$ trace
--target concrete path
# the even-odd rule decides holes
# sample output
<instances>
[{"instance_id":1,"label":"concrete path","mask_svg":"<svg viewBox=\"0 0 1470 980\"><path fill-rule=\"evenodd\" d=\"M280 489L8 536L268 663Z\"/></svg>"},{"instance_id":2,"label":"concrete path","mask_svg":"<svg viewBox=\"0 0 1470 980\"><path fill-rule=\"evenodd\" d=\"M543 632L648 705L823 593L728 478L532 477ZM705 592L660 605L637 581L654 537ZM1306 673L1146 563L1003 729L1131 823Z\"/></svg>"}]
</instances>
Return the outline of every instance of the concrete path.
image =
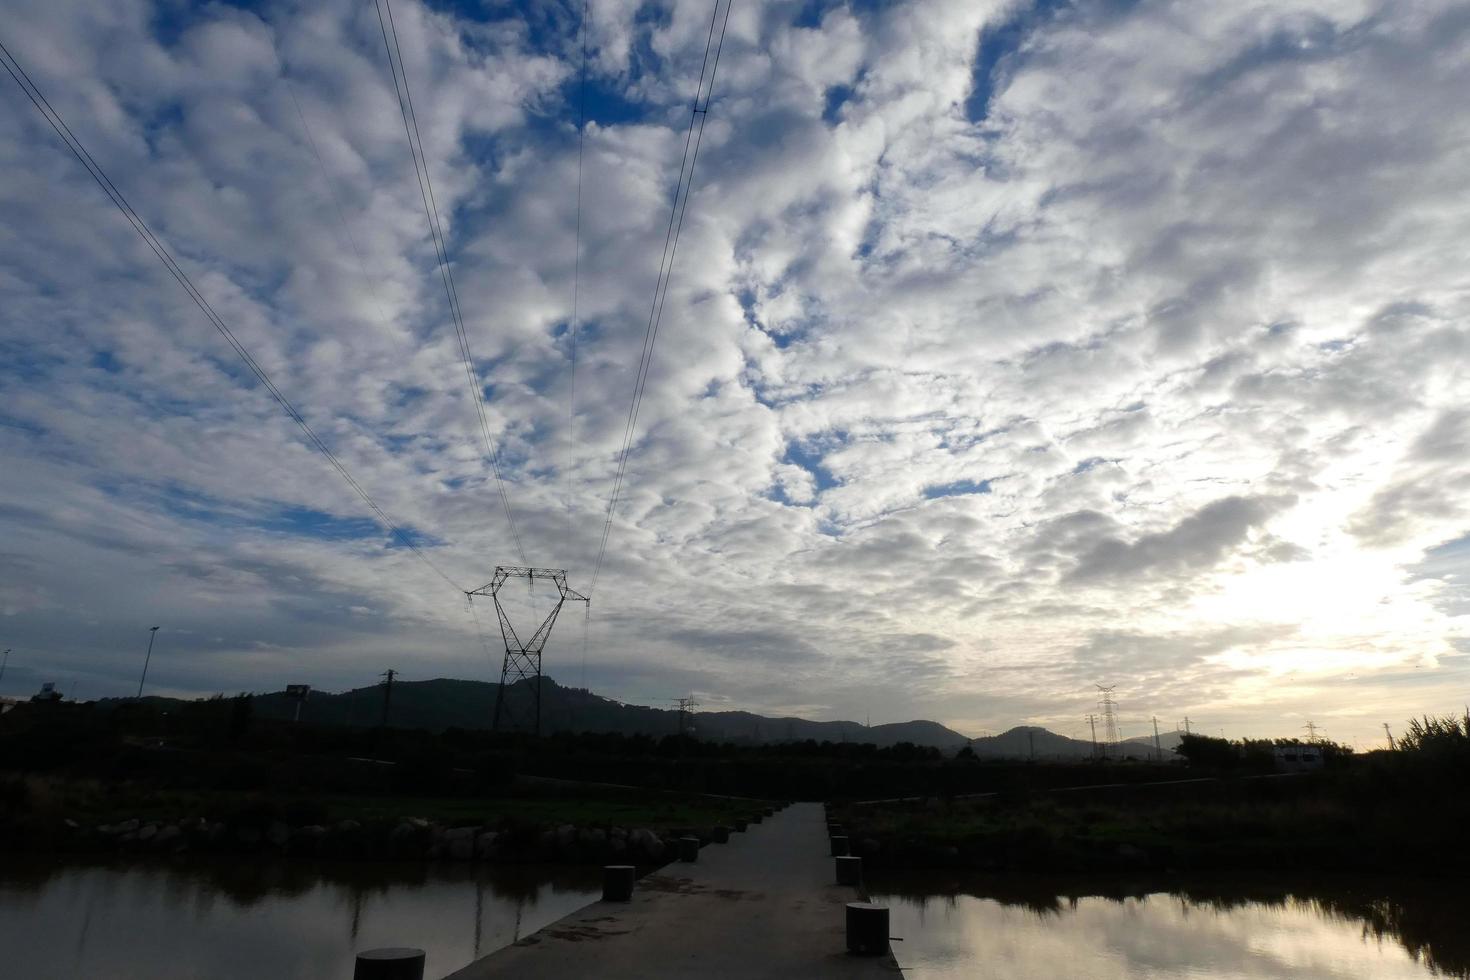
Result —
<instances>
[{"instance_id":1,"label":"concrete path","mask_svg":"<svg viewBox=\"0 0 1470 980\"><path fill-rule=\"evenodd\" d=\"M893 957L855 957L845 950L845 902L859 900L858 889L836 886L821 804L795 804L741 833L731 835L730 843L706 845L695 863L674 863L638 881L632 903L594 903L451 975L447 980L573 980L578 977L612 980L761 978L891 980L903 976Z\"/></svg>"}]
</instances>

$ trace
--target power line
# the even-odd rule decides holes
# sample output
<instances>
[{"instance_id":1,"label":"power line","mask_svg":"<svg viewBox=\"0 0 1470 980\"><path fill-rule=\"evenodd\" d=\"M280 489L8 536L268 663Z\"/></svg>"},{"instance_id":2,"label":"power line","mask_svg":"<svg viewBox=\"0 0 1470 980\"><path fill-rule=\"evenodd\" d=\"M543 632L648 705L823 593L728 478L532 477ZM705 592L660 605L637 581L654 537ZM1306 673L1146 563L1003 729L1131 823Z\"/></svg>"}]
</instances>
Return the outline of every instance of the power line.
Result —
<instances>
[{"instance_id":1,"label":"power line","mask_svg":"<svg viewBox=\"0 0 1470 980\"><path fill-rule=\"evenodd\" d=\"M419 132L404 61L389 0L374 0L391 72L425 212L462 358L473 397L486 457L490 461L515 548L523 564L528 564L506 489L498 450L491 436L482 387L479 382L459 301L454 283L447 250L447 241L440 222L426 155ZM386 23L383 16L384 7L387 11Z\"/></svg>"},{"instance_id":2,"label":"power line","mask_svg":"<svg viewBox=\"0 0 1470 980\"><path fill-rule=\"evenodd\" d=\"M574 247L574 282L569 340L569 383L566 440L567 461L566 484L566 547L570 558L573 519L572 496L573 483L571 461L575 447L574 428L579 310L583 170L586 110L587 54L587 26L588 0L583 1L580 27L581 67L579 104L576 209Z\"/></svg>"},{"instance_id":3,"label":"power line","mask_svg":"<svg viewBox=\"0 0 1470 980\"><path fill-rule=\"evenodd\" d=\"M644 339L642 352L626 423L623 443L605 518L588 594L593 594L599 580L616 505L624 479L633 436L647 381L652 355L666 300L678 242L692 189L694 172L731 7L733 0L727 0L718 42L714 47L714 61L709 60L720 3L716 0L692 110L676 192L671 210L665 242ZM708 89L704 86L706 69L710 69ZM704 93L704 107L700 106L700 95Z\"/></svg>"},{"instance_id":4,"label":"power line","mask_svg":"<svg viewBox=\"0 0 1470 980\"><path fill-rule=\"evenodd\" d=\"M160 240L155 235L79 140L5 45L0 41L0 61L34 106L170 273L262 385L374 514L378 521L449 585L462 591L382 509L319 437L214 309Z\"/></svg>"}]
</instances>

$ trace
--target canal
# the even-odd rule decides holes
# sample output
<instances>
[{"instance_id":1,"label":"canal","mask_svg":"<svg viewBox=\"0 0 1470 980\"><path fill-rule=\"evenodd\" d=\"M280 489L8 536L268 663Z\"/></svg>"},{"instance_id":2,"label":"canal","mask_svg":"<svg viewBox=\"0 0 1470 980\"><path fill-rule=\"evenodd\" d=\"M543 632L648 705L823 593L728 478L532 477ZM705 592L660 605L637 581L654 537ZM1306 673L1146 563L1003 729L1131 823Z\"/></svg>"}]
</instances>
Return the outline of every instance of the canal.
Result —
<instances>
[{"instance_id":1,"label":"canal","mask_svg":"<svg viewBox=\"0 0 1470 980\"><path fill-rule=\"evenodd\" d=\"M1470 900L1449 882L1319 875L1300 877L1171 875L1151 878L1056 878L1031 875L939 875L930 873L879 877L871 882L874 900L889 905L896 953L907 975L928 980L1139 980L1418 980L1431 977L1470 978Z\"/></svg>"},{"instance_id":2,"label":"canal","mask_svg":"<svg viewBox=\"0 0 1470 980\"><path fill-rule=\"evenodd\" d=\"M304 862L66 863L11 856L0 869L0 976L23 978L349 979L355 951L380 945L417 945L428 951L428 977L439 977L554 921L599 897L596 870L511 866L328 864ZM1130 879L1051 878L1032 875L941 875L927 874L872 876L874 899L890 905L899 962L920 980L1266 980L1470 978L1470 902L1450 884L1389 878L1313 877L1308 879L1178 876Z\"/></svg>"},{"instance_id":3,"label":"canal","mask_svg":"<svg viewBox=\"0 0 1470 980\"><path fill-rule=\"evenodd\" d=\"M314 980L351 976L355 951L381 946L412 945L427 950L427 977L440 977L600 897L600 875L594 870L506 866L287 863L282 861L240 862L62 864L8 856L0 870L0 976L19 978L162 978Z\"/></svg>"}]
</instances>

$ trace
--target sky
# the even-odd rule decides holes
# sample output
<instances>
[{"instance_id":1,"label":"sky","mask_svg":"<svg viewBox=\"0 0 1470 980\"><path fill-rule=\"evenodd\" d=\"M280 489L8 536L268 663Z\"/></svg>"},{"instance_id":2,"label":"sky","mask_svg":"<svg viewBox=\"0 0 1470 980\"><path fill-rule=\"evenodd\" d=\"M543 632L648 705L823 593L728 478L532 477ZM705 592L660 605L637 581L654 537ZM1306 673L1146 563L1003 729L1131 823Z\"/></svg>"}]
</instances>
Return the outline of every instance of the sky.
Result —
<instances>
[{"instance_id":1,"label":"sky","mask_svg":"<svg viewBox=\"0 0 1470 980\"><path fill-rule=\"evenodd\" d=\"M1310 720L1329 736L1368 749L1412 716L1461 710L1470 684L1470 7L1447 2L733 2L627 468L590 607L567 604L546 649L547 674L634 702L692 694L706 707L882 722L931 717L972 736L1026 723L1081 737L1101 684L1114 686L1124 737L1183 721L1211 734L1293 736ZM151 625L160 625L147 683L154 693L364 687L391 666L405 679L498 678L502 648L492 606L463 597L520 557L485 453L373 2L246 4L13 0L0 39L276 385L433 568L388 532L261 387L7 76L0 80L0 647L13 648L0 693L27 696L47 680L82 698L135 693ZM526 559L591 587L711 24L724 5L596 0L582 3L395 3L392 10L487 422ZM506 595L519 625L550 606L519 584Z\"/></svg>"}]
</instances>

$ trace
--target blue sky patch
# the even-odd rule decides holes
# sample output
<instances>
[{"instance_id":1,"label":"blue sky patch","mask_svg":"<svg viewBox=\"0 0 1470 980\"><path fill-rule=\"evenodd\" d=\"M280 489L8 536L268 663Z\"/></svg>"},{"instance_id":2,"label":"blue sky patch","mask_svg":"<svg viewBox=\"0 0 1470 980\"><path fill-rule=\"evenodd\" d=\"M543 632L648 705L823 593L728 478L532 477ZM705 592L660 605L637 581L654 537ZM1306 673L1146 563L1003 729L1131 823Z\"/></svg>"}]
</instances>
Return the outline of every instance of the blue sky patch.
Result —
<instances>
[{"instance_id":1,"label":"blue sky patch","mask_svg":"<svg viewBox=\"0 0 1470 980\"><path fill-rule=\"evenodd\" d=\"M838 485L837 481L822 463L820 455L796 442L790 442L781 461L798 466L812 474L816 490L820 492Z\"/></svg>"},{"instance_id":2,"label":"blue sky patch","mask_svg":"<svg viewBox=\"0 0 1470 980\"><path fill-rule=\"evenodd\" d=\"M990 481L986 480L977 481L967 479L963 479L945 484L926 486L923 493L926 498L933 499L941 497L986 494L991 492Z\"/></svg>"},{"instance_id":3,"label":"blue sky patch","mask_svg":"<svg viewBox=\"0 0 1470 980\"><path fill-rule=\"evenodd\" d=\"M840 121L841 108L853 97L853 87L846 85L834 85L826 90L824 101L823 120L830 125L834 125Z\"/></svg>"}]
</instances>

